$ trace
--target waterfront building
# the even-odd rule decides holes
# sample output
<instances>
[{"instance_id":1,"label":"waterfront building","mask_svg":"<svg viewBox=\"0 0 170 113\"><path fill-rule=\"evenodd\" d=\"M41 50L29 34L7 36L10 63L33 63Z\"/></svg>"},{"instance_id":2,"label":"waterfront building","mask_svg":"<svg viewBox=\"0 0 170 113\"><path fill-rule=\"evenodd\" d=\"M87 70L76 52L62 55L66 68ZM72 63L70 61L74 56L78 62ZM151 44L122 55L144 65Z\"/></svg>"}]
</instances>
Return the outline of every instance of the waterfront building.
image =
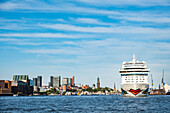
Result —
<instances>
[{"instance_id":1,"label":"waterfront building","mask_svg":"<svg viewBox=\"0 0 170 113\"><path fill-rule=\"evenodd\" d=\"M27 75L15 75L13 76L12 85L12 93L16 94L27 95L33 94L33 86L30 86L33 85L33 81L31 81L31 85L30 84L29 76Z\"/></svg>"},{"instance_id":2,"label":"waterfront building","mask_svg":"<svg viewBox=\"0 0 170 113\"><path fill-rule=\"evenodd\" d=\"M100 81L98 76L97 81L97 88L100 88Z\"/></svg>"},{"instance_id":3,"label":"waterfront building","mask_svg":"<svg viewBox=\"0 0 170 113\"><path fill-rule=\"evenodd\" d=\"M164 90L165 94L169 92L170 92L170 86L167 84L166 84L160 88L163 90Z\"/></svg>"},{"instance_id":4,"label":"waterfront building","mask_svg":"<svg viewBox=\"0 0 170 113\"><path fill-rule=\"evenodd\" d=\"M75 86L80 87L81 87L81 83L76 83Z\"/></svg>"},{"instance_id":5,"label":"waterfront building","mask_svg":"<svg viewBox=\"0 0 170 113\"><path fill-rule=\"evenodd\" d=\"M31 79L29 79L30 86L34 86L34 81Z\"/></svg>"},{"instance_id":6,"label":"waterfront building","mask_svg":"<svg viewBox=\"0 0 170 113\"><path fill-rule=\"evenodd\" d=\"M67 91L67 85L62 85L62 87L63 91Z\"/></svg>"},{"instance_id":7,"label":"waterfront building","mask_svg":"<svg viewBox=\"0 0 170 113\"><path fill-rule=\"evenodd\" d=\"M169 93L170 93L170 85L166 84L165 85L165 90L166 94Z\"/></svg>"},{"instance_id":8,"label":"waterfront building","mask_svg":"<svg viewBox=\"0 0 170 113\"><path fill-rule=\"evenodd\" d=\"M44 86L40 87L40 91L39 89L40 92L45 92L51 89L50 88L49 86Z\"/></svg>"},{"instance_id":9,"label":"waterfront building","mask_svg":"<svg viewBox=\"0 0 170 113\"><path fill-rule=\"evenodd\" d=\"M123 96L132 97L136 97L147 96L149 87L148 79L148 75L150 71L149 67L148 69L146 64L143 60L142 62L137 61L135 55L133 55L132 60L133 61L127 62L123 62L122 67L123 68L119 70L119 72L121 76L121 88L122 94Z\"/></svg>"},{"instance_id":10,"label":"waterfront building","mask_svg":"<svg viewBox=\"0 0 170 113\"><path fill-rule=\"evenodd\" d=\"M28 93L28 90L27 83L22 81L12 81L12 92L15 94L23 94L24 95Z\"/></svg>"},{"instance_id":11,"label":"waterfront building","mask_svg":"<svg viewBox=\"0 0 170 113\"><path fill-rule=\"evenodd\" d=\"M14 81L13 79L12 83L11 87L12 85L12 93L14 94L27 95L33 94L33 86L28 86L27 82L21 81Z\"/></svg>"},{"instance_id":12,"label":"waterfront building","mask_svg":"<svg viewBox=\"0 0 170 113\"><path fill-rule=\"evenodd\" d=\"M73 76L72 76L72 86L75 86L75 82L74 84L75 81L75 77Z\"/></svg>"},{"instance_id":13,"label":"waterfront building","mask_svg":"<svg viewBox=\"0 0 170 113\"><path fill-rule=\"evenodd\" d=\"M37 78L33 78L33 83L34 83L33 87L33 91L36 92L38 91L37 82Z\"/></svg>"},{"instance_id":14,"label":"waterfront building","mask_svg":"<svg viewBox=\"0 0 170 113\"><path fill-rule=\"evenodd\" d=\"M27 75L13 75L13 80L16 81L22 81L28 83L29 80L29 76Z\"/></svg>"},{"instance_id":15,"label":"waterfront building","mask_svg":"<svg viewBox=\"0 0 170 113\"><path fill-rule=\"evenodd\" d=\"M35 86L37 86L37 78L33 78L34 87Z\"/></svg>"},{"instance_id":16,"label":"waterfront building","mask_svg":"<svg viewBox=\"0 0 170 113\"><path fill-rule=\"evenodd\" d=\"M73 86L75 87L71 87L71 89L76 89L74 90L80 91L81 89L77 86Z\"/></svg>"},{"instance_id":17,"label":"waterfront building","mask_svg":"<svg viewBox=\"0 0 170 113\"><path fill-rule=\"evenodd\" d=\"M20 81L25 82L27 86L30 86L30 82L29 77L28 75L13 75L13 81Z\"/></svg>"},{"instance_id":18,"label":"waterfront building","mask_svg":"<svg viewBox=\"0 0 170 113\"><path fill-rule=\"evenodd\" d=\"M59 88L61 85L61 76L51 76L50 79L50 86Z\"/></svg>"},{"instance_id":19,"label":"waterfront building","mask_svg":"<svg viewBox=\"0 0 170 113\"><path fill-rule=\"evenodd\" d=\"M68 86L72 86L72 78L68 78Z\"/></svg>"},{"instance_id":20,"label":"waterfront building","mask_svg":"<svg viewBox=\"0 0 170 113\"><path fill-rule=\"evenodd\" d=\"M37 85L38 89L40 87L42 87L42 76L37 76Z\"/></svg>"},{"instance_id":21,"label":"waterfront building","mask_svg":"<svg viewBox=\"0 0 170 113\"><path fill-rule=\"evenodd\" d=\"M89 88L89 85L82 85L82 89L86 89Z\"/></svg>"},{"instance_id":22,"label":"waterfront building","mask_svg":"<svg viewBox=\"0 0 170 113\"><path fill-rule=\"evenodd\" d=\"M68 85L68 78L63 78L62 81L62 85Z\"/></svg>"},{"instance_id":23,"label":"waterfront building","mask_svg":"<svg viewBox=\"0 0 170 113\"><path fill-rule=\"evenodd\" d=\"M0 81L0 96L13 95L12 92L11 85L11 81L1 80Z\"/></svg>"},{"instance_id":24,"label":"waterfront building","mask_svg":"<svg viewBox=\"0 0 170 113\"><path fill-rule=\"evenodd\" d=\"M150 91L150 95L165 95L165 91L162 89L155 89Z\"/></svg>"},{"instance_id":25,"label":"waterfront building","mask_svg":"<svg viewBox=\"0 0 170 113\"><path fill-rule=\"evenodd\" d=\"M33 86L33 90L34 92L38 92L38 87L37 86Z\"/></svg>"}]
</instances>

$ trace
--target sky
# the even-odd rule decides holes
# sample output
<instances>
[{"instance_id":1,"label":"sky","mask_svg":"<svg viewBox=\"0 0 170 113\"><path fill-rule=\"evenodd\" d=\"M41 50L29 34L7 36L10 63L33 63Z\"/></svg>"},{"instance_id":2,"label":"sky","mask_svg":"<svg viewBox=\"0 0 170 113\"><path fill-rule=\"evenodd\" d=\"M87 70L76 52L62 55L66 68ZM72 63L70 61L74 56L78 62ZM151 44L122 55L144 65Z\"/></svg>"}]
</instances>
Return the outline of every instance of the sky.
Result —
<instances>
[{"instance_id":1,"label":"sky","mask_svg":"<svg viewBox=\"0 0 170 113\"><path fill-rule=\"evenodd\" d=\"M163 68L165 71L165 83L170 84L170 0L115 0L37 0L1 0L0 3L0 79L5 80L11 80L14 74L28 74L30 78L41 76L43 77L43 85L47 85L50 79L50 76L70 77L75 76L76 83L87 84L91 85L97 82L97 77L100 77L101 87L114 87L114 82L117 88L120 88L121 81L121 77L119 74L123 61L131 61L132 56L134 53L139 61L145 61L150 69L149 82L151 82L150 78L151 73L153 75L154 87L158 88L159 84L161 81Z\"/></svg>"}]
</instances>

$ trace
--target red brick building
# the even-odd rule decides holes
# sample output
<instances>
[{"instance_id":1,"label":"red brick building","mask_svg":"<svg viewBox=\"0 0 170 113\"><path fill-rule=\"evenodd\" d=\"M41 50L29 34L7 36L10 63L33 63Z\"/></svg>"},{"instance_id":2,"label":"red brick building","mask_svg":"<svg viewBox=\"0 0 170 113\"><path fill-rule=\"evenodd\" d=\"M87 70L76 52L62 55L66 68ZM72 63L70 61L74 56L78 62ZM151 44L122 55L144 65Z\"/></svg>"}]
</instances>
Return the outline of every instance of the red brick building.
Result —
<instances>
[{"instance_id":1,"label":"red brick building","mask_svg":"<svg viewBox=\"0 0 170 113\"><path fill-rule=\"evenodd\" d=\"M4 95L2 96L9 95L13 95L12 92L11 85L11 81L0 80L0 95Z\"/></svg>"}]
</instances>

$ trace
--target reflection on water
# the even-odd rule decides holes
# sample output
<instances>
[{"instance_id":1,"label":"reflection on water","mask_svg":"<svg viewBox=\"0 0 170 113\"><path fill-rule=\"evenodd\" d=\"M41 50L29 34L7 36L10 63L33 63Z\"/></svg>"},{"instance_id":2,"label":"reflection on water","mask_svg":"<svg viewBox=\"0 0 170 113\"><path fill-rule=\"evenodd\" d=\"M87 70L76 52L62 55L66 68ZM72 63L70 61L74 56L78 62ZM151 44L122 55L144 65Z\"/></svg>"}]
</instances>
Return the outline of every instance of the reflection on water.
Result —
<instances>
[{"instance_id":1,"label":"reflection on water","mask_svg":"<svg viewBox=\"0 0 170 113\"><path fill-rule=\"evenodd\" d=\"M114 95L110 96L32 96L28 97L24 96L20 97L0 97L0 112L40 112L38 113L45 112L170 112L170 97L169 95L151 96L143 98L132 98L122 97L118 95Z\"/></svg>"}]
</instances>

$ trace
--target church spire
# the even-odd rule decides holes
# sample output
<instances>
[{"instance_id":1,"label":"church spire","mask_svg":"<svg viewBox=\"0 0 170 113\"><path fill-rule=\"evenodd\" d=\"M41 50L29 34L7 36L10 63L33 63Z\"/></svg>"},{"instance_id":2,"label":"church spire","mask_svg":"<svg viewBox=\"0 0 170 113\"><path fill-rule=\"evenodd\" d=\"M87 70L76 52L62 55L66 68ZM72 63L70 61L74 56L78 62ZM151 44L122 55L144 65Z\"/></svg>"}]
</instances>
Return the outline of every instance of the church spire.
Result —
<instances>
[{"instance_id":1,"label":"church spire","mask_svg":"<svg viewBox=\"0 0 170 113\"><path fill-rule=\"evenodd\" d=\"M114 91L116 91L116 86L114 82Z\"/></svg>"}]
</instances>

